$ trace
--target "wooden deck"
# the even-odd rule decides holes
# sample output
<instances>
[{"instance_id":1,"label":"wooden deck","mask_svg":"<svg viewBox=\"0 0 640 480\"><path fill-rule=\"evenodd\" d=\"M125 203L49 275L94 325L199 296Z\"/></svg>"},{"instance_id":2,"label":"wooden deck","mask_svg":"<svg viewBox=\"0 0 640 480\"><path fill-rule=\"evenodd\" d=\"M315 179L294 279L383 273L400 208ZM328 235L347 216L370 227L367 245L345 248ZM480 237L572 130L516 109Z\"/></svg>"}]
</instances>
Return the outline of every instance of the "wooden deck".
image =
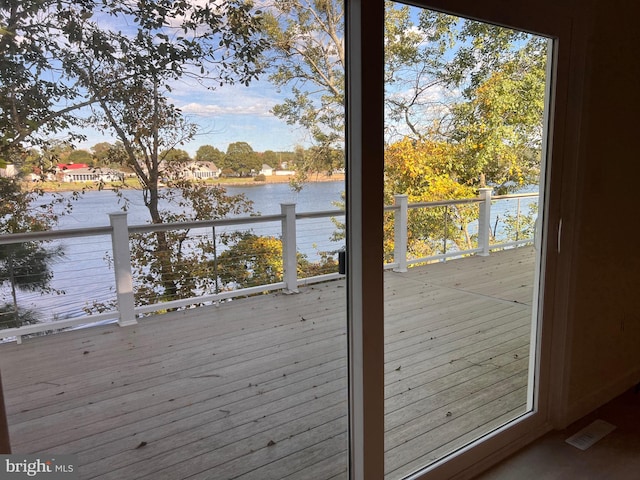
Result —
<instances>
[{"instance_id":1,"label":"wooden deck","mask_svg":"<svg viewBox=\"0 0 640 480\"><path fill-rule=\"evenodd\" d=\"M336 281L304 288L299 295L263 295L219 305L147 318L134 327L105 326L26 340L22 345L0 345L0 360L14 453L72 453L78 455L80 478L125 480L230 479L346 479L347 459L347 383L345 297L344 282ZM491 255L414 268L405 274L386 272L386 478L399 478L525 411L534 255L532 249L523 248Z\"/></svg>"}]
</instances>

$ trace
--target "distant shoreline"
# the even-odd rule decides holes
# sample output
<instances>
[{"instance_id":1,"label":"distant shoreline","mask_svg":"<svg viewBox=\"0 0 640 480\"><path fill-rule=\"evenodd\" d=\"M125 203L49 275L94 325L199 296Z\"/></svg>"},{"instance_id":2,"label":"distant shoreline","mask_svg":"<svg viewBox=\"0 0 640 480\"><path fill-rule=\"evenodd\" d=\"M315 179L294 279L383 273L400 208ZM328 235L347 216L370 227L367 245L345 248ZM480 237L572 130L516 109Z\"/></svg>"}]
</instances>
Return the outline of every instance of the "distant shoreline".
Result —
<instances>
[{"instance_id":1,"label":"distant shoreline","mask_svg":"<svg viewBox=\"0 0 640 480\"><path fill-rule=\"evenodd\" d=\"M47 181L43 182L24 182L25 186L34 190L38 189L48 193L76 191L84 189L91 190L98 190L96 182L68 182ZM218 185L226 187L251 187L269 184L274 184L289 183L293 176L272 175L265 177L265 181L255 181L251 178L224 178L213 181L207 181L205 185L216 186ZM303 183L332 182L344 181L345 175L341 173L330 175L322 174L312 175ZM134 189L141 189L135 178L135 184L118 185L117 188L125 190ZM110 183L105 183L102 189L107 190L114 190Z\"/></svg>"}]
</instances>

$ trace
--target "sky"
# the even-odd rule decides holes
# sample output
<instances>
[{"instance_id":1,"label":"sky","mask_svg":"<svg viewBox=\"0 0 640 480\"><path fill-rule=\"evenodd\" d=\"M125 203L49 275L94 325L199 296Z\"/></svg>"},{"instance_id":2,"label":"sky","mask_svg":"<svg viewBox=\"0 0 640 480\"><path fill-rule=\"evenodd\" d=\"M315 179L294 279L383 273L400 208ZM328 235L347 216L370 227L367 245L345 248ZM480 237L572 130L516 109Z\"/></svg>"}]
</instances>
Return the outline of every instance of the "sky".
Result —
<instances>
[{"instance_id":1,"label":"sky","mask_svg":"<svg viewBox=\"0 0 640 480\"><path fill-rule=\"evenodd\" d=\"M193 157L200 146L211 145L225 152L229 143L236 142L248 142L254 151L261 152L268 150L279 151L293 151L297 145L309 146L308 135L301 127L287 125L285 121L277 118L270 112L273 106L284 99L284 94L279 92L265 79L253 82L247 87L240 85L225 85L212 91L194 82L190 83L183 82L175 84L169 98L176 107L180 108L188 120L198 125L198 134L188 144L178 147L185 150ZM88 150L97 143L106 141L113 143L114 138L93 130L86 130L87 140L76 145L77 148Z\"/></svg>"},{"instance_id":2,"label":"sky","mask_svg":"<svg viewBox=\"0 0 640 480\"><path fill-rule=\"evenodd\" d=\"M183 112L188 120L198 125L199 129L197 134L188 144L176 147L185 150L193 157L200 146L211 145L224 152L231 142L248 142L254 151L261 152L268 150L279 151L293 151L296 146L307 147L311 145L308 132L300 127L287 125L285 121L276 118L271 112L273 107L284 100L287 92L281 92L269 82L265 75L261 80L253 81L248 87L241 85L227 85L211 90L193 80L184 79L173 85L169 97L170 101ZM398 82L393 86L395 90L386 92L388 96L411 97L415 94L412 73L408 72L409 83ZM87 140L75 146L87 150L97 143L106 141L115 142L114 138L92 130L85 130ZM430 98L421 98L422 102L428 100L434 103L450 103L448 96L459 97L459 91L446 92L442 89L436 87L429 90L431 94ZM100 18L103 28L126 31L131 26L124 19ZM395 136L400 137L410 132L401 121ZM411 8L412 20L416 23L418 8ZM417 28L413 26L414 33L421 34ZM436 113L441 114L442 107ZM452 49L449 55L454 55Z\"/></svg>"},{"instance_id":3,"label":"sky","mask_svg":"<svg viewBox=\"0 0 640 480\"><path fill-rule=\"evenodd\" d=\"M187 119L199 126L199 133L188 144L176 147L185 150L193 157L200 146L211 145L224 152L231 142L248 142L254 151L261 152L268 150L279 151L293 151L296 146L307 147L311 145L309 133L300 127L287 125L285 121L277 118L271 113L272 108L285 99L286 90L281 92L269 82L265 75L262 79L253 82L247 87L240 85L225 85L214 90L210 90L188 77L173 85L169 97L170 101L183 112ZM114 17L101 15L98 20L102 28L134 34L136 28L124 17ZM87 141L76 144L77 148L89 150L96 144L105 141L113 143L116 139L93 130L86 130ZM417 15L418 9L412 9L413 17ZM414 95L413 91L410 87L407 95ZM402 96L401 90L394 94ZM433 94L442 96L442 91ZM399 135L406 132L400 131Z\"/></svg>"},{"instance_id":4,"label":"sky","mask_svg":"<svg viewBox=\"0 0 640 480\"><path fill-rule=\"evenodd\" d=\"M248 87L241 85L227 85L211 90L192 79L185 78L172 84L172 90L168 95L170 101L184 113L188 120L199 126L199 132L191 142L180 147L194 156L198 148L203 145L211 145L223 151L233 142L248 142L257 153L267 150L280 151L293 151L296 146L301 145L306 147L310 145L308 133L299 127L287 125L285 121L276 118L271 112L272 107L284 100L286 91L280 92L268 80L266 74L262 79L252 81ZM101 28L134 35L137 27L133 21L122 15L115 16L97 13L95 18ZM83 133L88 137L86 141L74 145L79 148L88 150L98 142L115 142L115 138L87 128ZM172 30L168 29L166 33L172 35ZM197 4L203 0L195 0Z\"/></svg>"}]
</instances>

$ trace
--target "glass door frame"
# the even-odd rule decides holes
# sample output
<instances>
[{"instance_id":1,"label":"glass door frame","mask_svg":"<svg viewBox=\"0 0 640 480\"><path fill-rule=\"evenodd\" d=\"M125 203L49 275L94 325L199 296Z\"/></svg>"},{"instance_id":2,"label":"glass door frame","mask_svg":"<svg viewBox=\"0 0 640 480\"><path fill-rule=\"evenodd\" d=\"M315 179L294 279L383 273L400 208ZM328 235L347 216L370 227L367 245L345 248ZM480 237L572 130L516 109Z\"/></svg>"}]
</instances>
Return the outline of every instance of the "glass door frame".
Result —
<instances>
[{"instance_id":1,"label":"glass door frame","mask_svg":"<svg viewBox=\"0 0 640 480\"><path fill-rule=\"evenodd\" d=\"M561 245L571 245L574 227L561 220L576 209L575 179L577 172L577 140L579 120L575 104L580 100L569 94L569 86L580 91L580 76L571 73L576 67L576 46L571 44L572 29L581 27L580 20L550 4L532 6L507 4L499 0L436 0L414 1L404 3L542 35L553 39L553 62L550 88L546 169L541 180L545 185L541 248L540 291L538 309L538 327L535 331L537 353L534 367L535 395L531 412L410 477L432 480L470 477L510 454L551 429L554 419L561 418L566 399L569 343L566 334L567 303L569 283L566 273L571 262L571 253L564 250L561 257ZM347 70L346 74L347 158L346 196L347 200L347 300L349 339L350 440L350 479L382 480L384 476L384 324L382 259L382 242L384 162L384 0L346 0L346 26Z\"/></svg>"}]
</instances>

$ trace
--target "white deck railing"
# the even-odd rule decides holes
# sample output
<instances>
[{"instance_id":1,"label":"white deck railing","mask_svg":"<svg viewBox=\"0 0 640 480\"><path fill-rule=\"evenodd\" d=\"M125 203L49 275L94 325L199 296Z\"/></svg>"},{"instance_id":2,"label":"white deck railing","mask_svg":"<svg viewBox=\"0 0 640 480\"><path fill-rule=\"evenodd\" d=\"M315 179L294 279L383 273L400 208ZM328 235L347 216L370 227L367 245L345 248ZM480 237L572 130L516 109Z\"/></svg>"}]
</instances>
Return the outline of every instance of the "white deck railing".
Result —
<instances>
[{"instance_id":1,"label":"white deck railing","mask_svg":"<svg viewBox=\"0 0 640 480\"><path fill-rule=\"evenodd\" d=\"M272 215L230 218L216 220L158 224L148 224L131 226L127 224L127 214L123 212L110 214L110 226L5 235L0 235L0 245L16 244L26 242L58 240L73 238L109 235L111 239L114 281L117 309L99 313L0 330L0 338L15 338L19 343L25 335L112 320L123 326L136 324L138 316L163 310L173 309L276 290L293 293L302 285L335 279L344 276L337 272L308 278L297 278L297 223L304 219L339 217L345 215L343 210L333 210L310 212L295 212L295 204L281 204L281 214ZM196 297L145 305L135 305L134 288L129 243L130 235L162 231L230 227L253 225L268 222L280 222L283 260L283 276L281 282L233 290L203 294ZM473 254L488 255L491 250L507 248L532 243L532 238L519 239L515 241L491 242L491 209L493 201L515 199L518 203L516 215L520 214L520 198L537 198L538 193L498 196L492 196L491 189L481 189L479 197L474 198L409 204L406 195L395 195L394 205L385 207L385 211L394 212L394 245L393 262L385 264L383 268L405 273L409 265L444 260ZM477 222L477 247L464 250L456 250L419 258L408 258L408 224L409 210L422 208L453 207L478 203L479 207Z\"/></svg>"}]
</instances>

